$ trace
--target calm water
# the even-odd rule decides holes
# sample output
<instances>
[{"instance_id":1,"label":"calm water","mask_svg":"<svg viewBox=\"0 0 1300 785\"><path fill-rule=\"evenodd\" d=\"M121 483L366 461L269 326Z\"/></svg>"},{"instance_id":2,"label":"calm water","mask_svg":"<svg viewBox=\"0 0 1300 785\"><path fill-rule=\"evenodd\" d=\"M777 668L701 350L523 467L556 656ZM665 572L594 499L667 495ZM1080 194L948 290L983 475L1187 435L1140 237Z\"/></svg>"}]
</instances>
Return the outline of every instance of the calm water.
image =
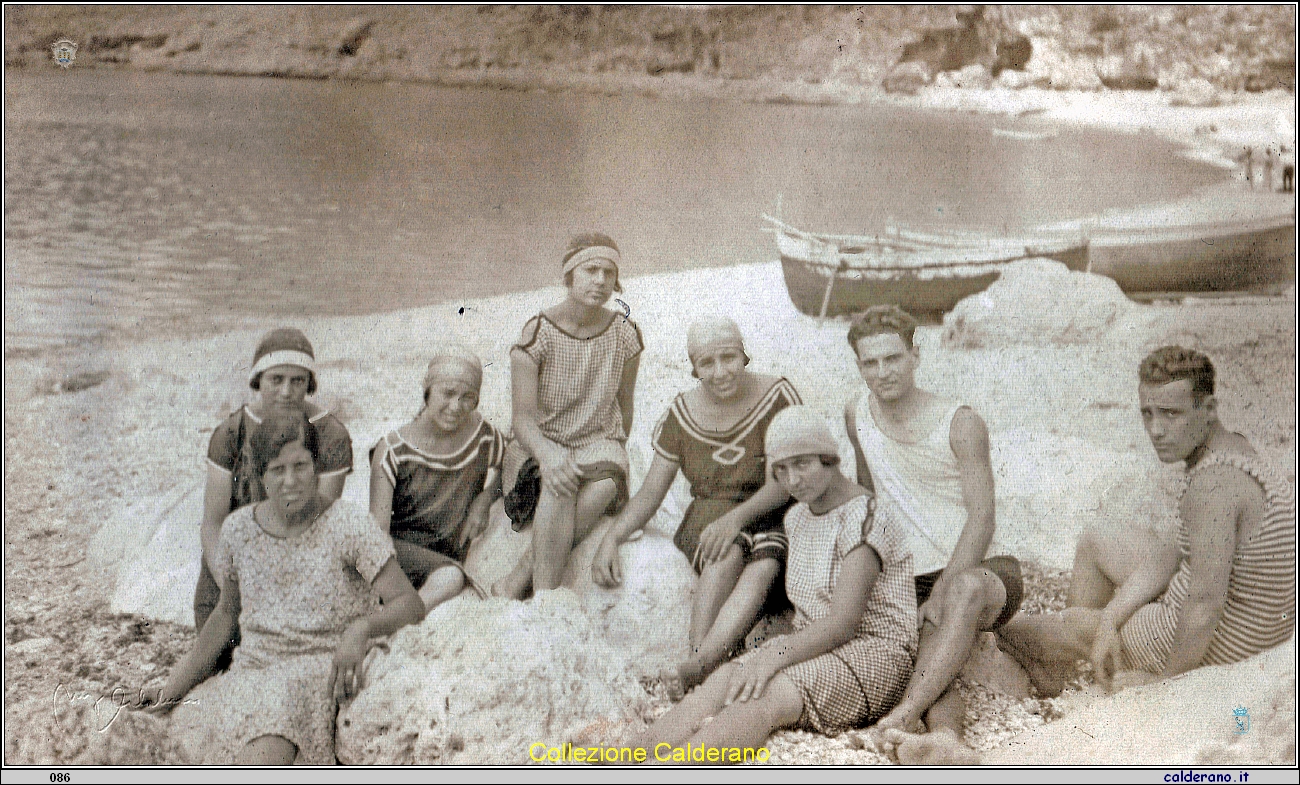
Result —
<instances>
[{"instance_id":1,"label":"calm water","mask_svg":"<svg viewBox=\"0 0 1300 785\"><path fill-rule=\"evenodd\" d=\"M371 84L78 71L9 74L6 85L4 264L6 355L110 337L210 330L251 316L365 313L536 287L557 282L559 249L574 230L602 229L620 241L628 274L769 260L775 251L757 216L781 203L784 218L810 228L843 233L879 228L890 218L923 226L1016 226L1082 215L1103 209L1180 197L1222 177L1216 170L1178 158L1172 146L1152 137L1065 131L1052 141L1026 142L992 137L993 118L875 108L731 104Z\"/></svg>"}]
</instances>

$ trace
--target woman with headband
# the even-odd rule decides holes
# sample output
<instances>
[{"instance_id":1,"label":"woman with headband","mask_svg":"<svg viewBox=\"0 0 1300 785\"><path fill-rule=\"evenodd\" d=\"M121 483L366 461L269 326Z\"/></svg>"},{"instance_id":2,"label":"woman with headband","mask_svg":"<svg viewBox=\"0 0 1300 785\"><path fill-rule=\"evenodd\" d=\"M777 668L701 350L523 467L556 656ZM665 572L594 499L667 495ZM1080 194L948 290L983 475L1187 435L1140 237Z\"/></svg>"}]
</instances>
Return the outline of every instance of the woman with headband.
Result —
<instances>
[{"instance_id":1,"label":"woman with headband","mask_svg":"<svg viewBox=\"0 0 1300 785\"><path fill-rule=\"evenodd\" d=\"M264 500L267 496L259 474L252 470L253 462L249 437L265 418L275 413L302 412L320 435L319 493L332 502L341 496L346 477L353 469L352 443L346 427L334 416L306 399L317 391L313 346L304 334L295 328L279 328L266 333L257 345L248 379L249 386L256 394L255 399L232 414L214 431L208 446L204 512L200 530L202 546L201 569L194 600L196 634L201 633L220 596L221 575L210 567L226 515L247 505ZM231 661L229 646L216 663L215 670L225 670ZM228 645L237 646L240 639L238 629Z\"/></svg>"},{"instance_id":2,"label":"woman with headband","mask_svg":"<svg viewBox=\"0 0 1300 785\"><path fill-rule=\"evenodd\" d=\"M541 482L532 516L533 542L510 574L491 587L494 594L521 599L530 592L553 589L560 585L572 548L596 526L602 515L616 513L627 499L628 457L624 446L633 419L633 396L643 343L639 327L625 316L604 307L614 293L623 291L619 284L620 252L612 239L599 233L574 237L562 260L567 297L528 321L511 354L514 441L509 446L504 467L505 487L513 489L528 458L534 459Z\"/></svg>"},{"instance_id":3,"label":"woman with headband","mask_svg":"<svg viewBox=\"0 0 1300 785\"><path fill-rule=\"evenodd\" d=\"M692 501L673 540L701 577L694 592L689 641L691 656L662 677L670 697L677 701L720 665L749 631L782 571L787 547L781 520L791 498L768 474L763 445L766 428L779 411L802 402L793 386L784 378L751 373L739 327L724 316L697 321L688 331L687 349L699 386L677 396L653 432L654 461L643 484L603 540L593 562L593 580L601 586L619 585L622 577L617 547L647 523L662 503L680 469L691 485Z\"/></svg>"},{"instance_id":4,"label":"woman with headband","mask_svg":"<svg viewBox=\"0 0 1300 785\"><path fill-rule=\"evenodd\" d=\"M427 612L461 592L469 580L463 566L472 540L486 530L490 505L500 493L500 468L505 446L504 436L477 412L483 369L477 356L464 347L453 345L440 348L429 363L423 384L424 406L410 423L384 436L371 451L370 512L383 530L391 534L401 568L419 594Z\"/></svg>"}]
</instances>

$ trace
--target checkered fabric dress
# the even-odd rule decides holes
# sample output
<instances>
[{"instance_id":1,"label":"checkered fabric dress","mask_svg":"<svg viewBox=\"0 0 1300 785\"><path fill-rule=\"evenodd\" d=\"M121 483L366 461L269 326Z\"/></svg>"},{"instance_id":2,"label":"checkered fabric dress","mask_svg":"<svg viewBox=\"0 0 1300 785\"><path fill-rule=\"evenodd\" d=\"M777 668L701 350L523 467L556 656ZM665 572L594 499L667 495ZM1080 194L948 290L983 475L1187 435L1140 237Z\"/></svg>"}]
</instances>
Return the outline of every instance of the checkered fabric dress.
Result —
<instances>
[{"instance_id":1,"label":"checkered fabric dress","mask_svg":"<svg viewBox=\"0 0 1300 785\"><path fill-rule=\"evenodd\" d=\"M805 703L800 725L831 735L879 719L899 701L911 674L917 645L916 607L911 554L907 547L907 535L888 513L876 514L874 497L864 494L822 515L814 515L804 503L795 504L786 515L785 526L790 539L785 588L796 609L795 632L830 615L833 595L844 558L859 546L867 545L877 553L882 565L854 639L833 651L781 670L799 687Z\"/></svg>"},{"instance_id":2,"label":"checkered fabric dress","mask_svg":"<svg viewBox=\"0 0 1300 785\"><path fill-rule=\"evenodd\" d=\"M566 332L543 313L525 324L523 339L513 347L529 356L539 366L538 387L539 427L545 436L558 444L570 448L584 447L603 440L626 441L621 410L617 397L625 365L642 351L644 347L639 327L619 314L609 313L610 321L600 333L589 338L579 338Z\"/></svg>"},{"instance_id":3,"label":"checkered fabric dress","mask_svg":"<svg viewBox=\"0 0 1300 785\"><path fill-rule=\"evenodd\" d=\"M1262 521L1249 539L1239 542L1233 556L1224 608L1201 664L1227 664L1239 661L1290 639L1295 627L1296 587L1296 520L1294 492L1289 482L1275 469L1256 457L1235 454L1211 453L1194 468L1189 478L1211 466L1229 466L1244 472L1261 485L1265 499ZM1169 658L1181 607L1190 593L1192 577L1189 563L1190 539L1185 528L1180 526L1178 539L1183 559L1163 596L1138 610L1120 630L1128 667L1155 673L1162 672Z\"/></svg>"}]
</instances>

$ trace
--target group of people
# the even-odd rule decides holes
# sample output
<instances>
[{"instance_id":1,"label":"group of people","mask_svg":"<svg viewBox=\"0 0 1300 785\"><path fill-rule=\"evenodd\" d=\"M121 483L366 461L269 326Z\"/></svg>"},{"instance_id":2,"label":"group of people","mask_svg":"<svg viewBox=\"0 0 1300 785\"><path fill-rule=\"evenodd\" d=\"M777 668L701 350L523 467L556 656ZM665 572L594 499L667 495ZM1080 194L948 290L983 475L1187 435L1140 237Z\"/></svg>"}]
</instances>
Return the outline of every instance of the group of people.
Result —
<instances>
[{"instance_id":1,"label":"group of people","mask_svg":"<svg viewBox=\"0 0 1300 785\"><path fill-rule=\"evenodd\" d=\"M1023 588L1018 560L990 553L997 515L987 427L974 409L917 387L916 321L895 306L872 307L853 320L847 339L866 387L846 401L843 421L856 461L847 473L827 419L806 405L788 379L751 372L744 338L734 321L714 315L690 325L686 350L698 384L676 397L653 429L653 463L636 493L630 495L627 451L642 335L634 321L605 307L619 286L620 253L612 238L594 233L576 237L561 259L566 299L528 320L511 352L513 434L508 438L478 413L482 361L462 346L436 348L424 379L423 409L372 447L369 511L339 500L353 451L344 425L306 400L317 384L312 346L297 329L273 330L257 347L249 380L257 399L228 418L211 439L194 649L151 697L150 711L164 713L189 698L208 762L331 764L336 704L362 688L360 668L368 645L467 590L517 599L559 587L574 547L612 515L590 568L597 586L616 587L624 578L620 548L654 517L679 471L690 484L692 500L673 541L699 576L692 597L688 658L660 676L676 706L627 745L756 748L777 728L802 727L830 734L871 724L877 746L910 764L975 761L961 740L964 706L954 683L983 631L996 631L1000 646L1026 668L1040 692L1059 692L1077 660L1091 660L1100 680L1121 685L1174 675L1202 664L1240 660L1288 638L1295 625L1295 520L1293 490L1216 413L1213 366L1203 354L1177 347L1159 348L1140 365L1137 385L1143 419L1160 461L1186 463L1189 479L1176 543L1127 524L1121 538L1089 530L1079 542L1067 610L1058 614L1019 614ZM513 526L531 528L531 545L505 578L483 587L464 568L470 543L487 529L489 508L502 495ZM756 621L785 611L789 630L736 657Z\"/></svg>"},{"instance_id":2,"label":"group of people","mask_svg":"<svg viewBox=\"0 0 1300 785\"><path fill-rule=\"evenodd\" d=\"M1248 187L1253 190L1261 188L1269 193L1275 190L1275 169L1280 169L1281 183L1281 192L1290 193L1294 191L1295 155L1294 149L1282 144L1276 151L1272 146L1265 146L1259 163L1260 167L1256 173L1256 160L1261 157L1253 146L1245 146L1237 161L1242 162L1244 179Z\"/></svg>"}]
</instances>

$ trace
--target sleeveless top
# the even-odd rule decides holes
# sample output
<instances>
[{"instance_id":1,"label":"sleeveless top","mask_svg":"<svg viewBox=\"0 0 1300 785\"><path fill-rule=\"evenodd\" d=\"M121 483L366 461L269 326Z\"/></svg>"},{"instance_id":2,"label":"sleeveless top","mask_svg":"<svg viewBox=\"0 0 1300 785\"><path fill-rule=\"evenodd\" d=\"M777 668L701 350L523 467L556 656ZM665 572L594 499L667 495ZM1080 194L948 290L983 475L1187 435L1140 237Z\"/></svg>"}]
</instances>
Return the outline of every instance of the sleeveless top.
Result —
<instances>
[{"instance_id":1,"label":"sleeveless top","mask_svg":"<svg viewBox=\"0 0 1300 785\"><path fill-rule=\"evenodd\" d=\"M1262 518L1255 532L1247 539L1238 543L1234 554L1223 611L1202 664L1225 664L1239 661L1287 640L1295 629L1296 591L1296 522L1294 490L1278 471L1257 457L1228 453L1211 453L1189 473L1190 477L1210 466L1229 466L1244 472L1261 485L1265 500ZM1178 540L1183 559L1160 602L1178 609L1189 595L1191 573L1189 564L1190 540L1186 528L1180 525Z\"/></svg>"},{"instance_id":2,"label":"sleeveless top","mask_svg":"<svg viewBox=\"0 0 1300 785\"><path fill-rule=\"evenodd\" d=\"M380 440L387 448L381 463L384 476L393 487L392 515L390 525L391 536L437 552L462 563L467 555L468 545L460 545L460 535L471 503L483 490L490 471L500 468L505 448L505 439L499 431L479 415L479 424L466 442L449 454L433 454L411 444L397 431L391 431Z\"/></svg>"},{"instance_id":3,"label":"sleeveless top","mask_svg":"<svg viewBox=\"0 0 1300 785\"><path fill-rule=\"evenodd\" d=\"M546 437L564 447L579 448L605 440L626 441L621 410L617 397L625 365L644 349L640 328L622 315L610 313L610 323L598 334L589 338L579 338L568 333L543 313L528 321L524 329L524 338L512 348L523 352L538 365L538 390L539 428Z\"/></svg>"},{"instance_id":4,"label":"sleeveless top","mask_svg":"<svg viewBox=\"0 0 1300 785\"><path fill-rule=\"evenodd\" d=\"M856 405L856 425L857 436L882 506L888 506L908 535L916 573L920 575L943 569L951 558L967 520L967 512L961 486L960 467L950 444L951 422L961 403L950 406L933 430L915 443L900 442L885 434L877 425L872 414L869 393L861 396Z\"/></svg>"}]
</instances>

